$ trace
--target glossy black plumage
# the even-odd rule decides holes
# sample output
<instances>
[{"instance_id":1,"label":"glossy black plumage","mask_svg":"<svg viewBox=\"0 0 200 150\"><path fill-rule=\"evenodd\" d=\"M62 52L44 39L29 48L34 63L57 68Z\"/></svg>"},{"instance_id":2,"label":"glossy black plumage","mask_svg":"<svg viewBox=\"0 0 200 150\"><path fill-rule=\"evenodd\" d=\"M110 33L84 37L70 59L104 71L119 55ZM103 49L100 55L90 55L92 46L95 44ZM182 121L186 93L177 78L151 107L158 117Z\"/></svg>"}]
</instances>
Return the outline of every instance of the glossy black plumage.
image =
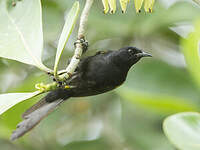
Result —
<instances>
[{"instance_id":1,"label":"glossy black plumage","mask_svg":"<svg viewBox=\"0 0 200 150\"><path fill-rule=\"evenodd\" d=\"M128 47L115 51L99 52L98 51L96 55L88 57L82 60L81 61L76 71L72 76L71 79L68 80L66 84L71 86L75 88L67 89L59 89L53 93L63 98L68 97L76 97L89 96L103 93L111 90L114 89L119 86L126 80L127 74L129 70L132 66L133 65L143 57L146 56L151 56L148 54L144 53L140 50L134 47ZM141 55L136 55L138 54L143 54ZM52 97L51 100L48 101L52 101ZM52 95L52 93L49 94ZM59 94L56 93L58 92Z\"/></svg>"},{"instance_id":2,"label":"glossy black plumage","mask_svg":"<svg viewBox=\"0 0 200 150\"><path fill-rule=\"evenodd\" d=\"M98 52L93 56L88 57L81 60L78 67L75 72L70 79L66 80L63 84L63 86L68 85L73 88L60 88L49 93L41 100L36 104L26 111L23 115L24 120L18 126L17 130L12 134L11 139L14 140L21 136L31 129L36 125L56 107L61 103L67 99L71 97L78 97L95 95L107 92L114 89L122 84L126 79L129 69L143 57L148 57L152 55L143 52L135 47L126 47L115 51Z\"/></svg>"}]
</instances>

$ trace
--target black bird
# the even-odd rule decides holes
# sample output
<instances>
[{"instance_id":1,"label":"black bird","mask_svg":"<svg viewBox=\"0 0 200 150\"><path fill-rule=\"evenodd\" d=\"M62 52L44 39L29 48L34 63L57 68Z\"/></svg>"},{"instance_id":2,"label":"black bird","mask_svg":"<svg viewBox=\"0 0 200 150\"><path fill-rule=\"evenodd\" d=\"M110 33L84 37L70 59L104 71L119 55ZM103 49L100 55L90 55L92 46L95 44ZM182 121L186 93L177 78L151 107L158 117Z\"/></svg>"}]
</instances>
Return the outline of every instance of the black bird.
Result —
<instances>
[{"instance_id":1,"label":"black bird","mask_svg":"<svg viewBox=\"0 0 200 150\"><path fill-rule=\"evenodd\" d=\"M142 51L135 47L126 47L120 49L116 51L109 51L105 52L101 51L97 52L94 56L90 56L81 60L75 72L64 84L69 86L72 88L62 88L62 87L50 92L43 98L37 103L25 112L22 116L25 119L20 123L18 124L17 129L13 133L10 140L14 140L18 138L23 135L30 130L42 120L46 116L51 112L61 103L71 97L77 97L90 96L100 94L114 89L122 84L126 79L129 69L143 57L151 57L151 55Z\"/></svg>"}]
</instances>

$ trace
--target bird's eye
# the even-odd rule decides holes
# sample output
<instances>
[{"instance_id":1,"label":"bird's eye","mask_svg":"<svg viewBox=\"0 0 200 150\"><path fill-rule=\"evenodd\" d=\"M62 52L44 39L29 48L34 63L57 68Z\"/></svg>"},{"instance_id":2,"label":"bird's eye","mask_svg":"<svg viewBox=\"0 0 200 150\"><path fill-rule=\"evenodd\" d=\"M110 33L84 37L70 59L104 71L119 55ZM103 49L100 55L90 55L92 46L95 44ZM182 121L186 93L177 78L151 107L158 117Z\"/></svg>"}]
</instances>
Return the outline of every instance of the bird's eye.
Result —
<instances>
[{"instance_id":1,"label":"bird's eye","mask_svg":"<svg viewBox=\"0 0 200 150\"><path fill-rule=\"evenodd\" d=\"M134 53L135 52L131 49L128 49L129 54L133 55Z\"/></svg>"}]
</instances>

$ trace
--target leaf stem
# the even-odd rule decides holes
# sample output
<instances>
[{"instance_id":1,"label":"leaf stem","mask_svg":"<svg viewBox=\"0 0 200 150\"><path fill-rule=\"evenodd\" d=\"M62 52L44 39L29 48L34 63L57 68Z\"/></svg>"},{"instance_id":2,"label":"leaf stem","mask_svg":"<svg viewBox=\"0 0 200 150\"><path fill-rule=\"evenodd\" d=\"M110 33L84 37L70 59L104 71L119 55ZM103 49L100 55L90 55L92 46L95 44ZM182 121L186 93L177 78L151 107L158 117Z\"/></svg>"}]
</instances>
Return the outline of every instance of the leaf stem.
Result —
<instances>
[{"instance_id":1,"label":"leaf stem","mask_svg":"<svg viewBox=\"0 0 200 150\"><path fill-rule=\"evenodd\" d=\"M53 75L54 73L54 71L47 67L43 64L42 63L38 66L37 66L39 69L49 74Z\"/></svg>"}]
</instances>

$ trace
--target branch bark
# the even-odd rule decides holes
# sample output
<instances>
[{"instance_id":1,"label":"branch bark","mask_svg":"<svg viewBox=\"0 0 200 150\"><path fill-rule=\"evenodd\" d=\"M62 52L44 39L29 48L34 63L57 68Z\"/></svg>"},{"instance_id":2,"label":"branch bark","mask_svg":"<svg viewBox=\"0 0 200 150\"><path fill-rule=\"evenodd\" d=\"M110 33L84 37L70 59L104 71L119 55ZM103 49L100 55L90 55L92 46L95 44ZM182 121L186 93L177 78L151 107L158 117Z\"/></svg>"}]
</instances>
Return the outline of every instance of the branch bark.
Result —
<instances>
[{"instance_id":1,"label":"branch bark","mask_svg":"<svg viewBox=\"0 0 200 150\"><path fill-rule=\"evenodd\" d=\"M83 10L80 18L80 22L79 26L78 35L77 37L78 41L82 39L85 39L86 24L87 24L89 13L91 7L93 3L93 0L86 0L85 6ZM67 67L66 70L66 72L68 73L64 74L64 78L67 79L72 75L77 67L79 62L80 62L80 58L83 52L83 48L81 43L77 41L75 51L70 63ZM62 75L61 78L63 78Z\"/></svg>"}]
</instances>

